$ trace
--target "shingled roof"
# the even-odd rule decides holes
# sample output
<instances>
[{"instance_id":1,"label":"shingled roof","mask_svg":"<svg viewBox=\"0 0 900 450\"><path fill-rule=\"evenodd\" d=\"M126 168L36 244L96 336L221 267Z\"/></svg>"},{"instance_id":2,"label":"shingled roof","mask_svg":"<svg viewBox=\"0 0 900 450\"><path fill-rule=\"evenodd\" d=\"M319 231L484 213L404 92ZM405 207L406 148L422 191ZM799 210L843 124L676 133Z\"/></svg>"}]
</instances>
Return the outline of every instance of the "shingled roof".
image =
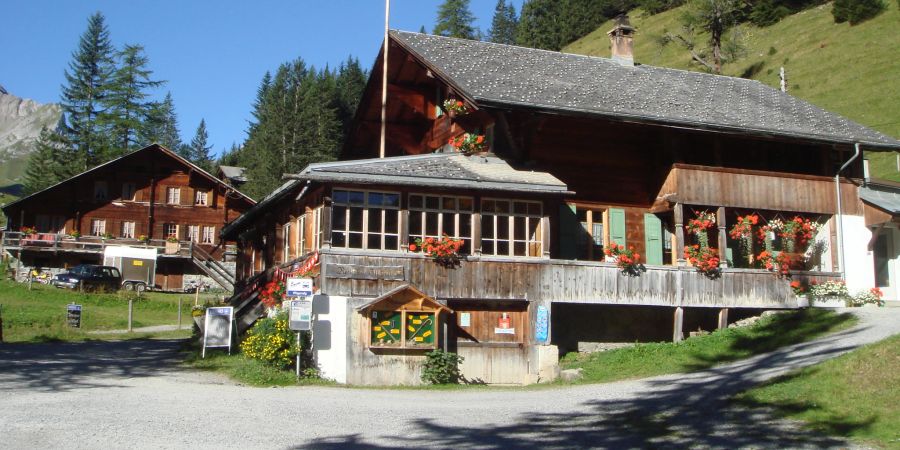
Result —
<instances>
[{"instance_id":1,"label":"shingled roof","mask_svg":"<svg viewBox=\"0 0 900 450\"><path fill-rule=\"evenodd\" d=\"M477 106L526 108L593 115L623 120L632 120L744 134L779 136L838 143L859 143L871 146L900 149L899 141L753 80L642 65L627 67L606 58L585 56L470 40L391 30L391 37Z\"/></svg>"},{"instance_id":2,"label":"shingled roof","mask_svg":"<svg viewBox=\"0 0 900 450\"><path fill-rule=\"evenodd\" d=\"M549 173L515 169L503 160L494 156L467 156L457 153L435 153L431 154L311 164L300 173L287 177L299 180L364 184L421 186L440 188L456 188L511 192L570 193L566 185Z\"/></svg>"}]
</instances>

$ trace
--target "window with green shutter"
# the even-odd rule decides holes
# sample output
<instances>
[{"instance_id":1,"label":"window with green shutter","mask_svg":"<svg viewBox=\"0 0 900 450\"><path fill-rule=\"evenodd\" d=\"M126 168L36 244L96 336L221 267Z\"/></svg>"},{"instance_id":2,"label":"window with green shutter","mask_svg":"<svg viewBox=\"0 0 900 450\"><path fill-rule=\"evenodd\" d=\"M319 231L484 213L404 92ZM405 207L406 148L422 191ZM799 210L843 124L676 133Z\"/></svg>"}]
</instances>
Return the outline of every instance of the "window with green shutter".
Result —
<instances>
[{"instance_id":1,"label":"window with green shutter","mask_svg":"<svg viewBox=\"0 0 900 450\"><path fill-rule=\"evenodd\" d=\"M610 241L619 245L626 245L626 231L625 212L623 209L611 208L608 210Z\"/></svg>"},{"instance_id":2,"label":"window with green shutter","mask_svg":"<svg viewBox=\"0 0 900 450\"><path fill-rule=\"evenodd\" d=\"M655 214L645 213L644 216L645 240L645 258L646 264L657 265L663 265L663 259L662 225L660 220Z\"/></svg>"}]
</instances>

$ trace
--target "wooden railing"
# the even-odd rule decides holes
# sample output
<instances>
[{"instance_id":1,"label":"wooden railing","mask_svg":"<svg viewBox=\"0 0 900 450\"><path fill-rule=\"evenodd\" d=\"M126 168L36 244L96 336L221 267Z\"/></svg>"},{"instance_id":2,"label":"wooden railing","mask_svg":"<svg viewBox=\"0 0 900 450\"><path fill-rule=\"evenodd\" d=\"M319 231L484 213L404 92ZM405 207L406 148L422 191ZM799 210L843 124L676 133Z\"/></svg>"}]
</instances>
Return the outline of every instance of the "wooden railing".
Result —
<instances>
[{"instance_id":1,"label":"wooden railing","mask_svg":"<svg viewBox=\"0 0 900 450\"><path fill-rule=\"evenodd\" d=\"M691 267L650 266L638 276L627 276L611 263L537 259L468 258L455 268L445 268L420 255L402 254L367 254L329 250L320 252L321 275L320 285L324 294L353 297L375 297L405 283L410 283L439 299L549 300L555 302L599 304L667 306L769 308L797 308L798 302L786 280L764 270L724 269L719 278L711 279L699 273ZM794 278L820 282L839 278L838 274L821 272L794 273Z\"/></svg>"},{"instance_id":2,"label":"wooden railing","mask_svg":"<svg viewBox=\"0 0 900 450\"><path fill-rule=\"evenodd\" d=\"M145 242L134 239L111 238L107 239L97 236L83 236L76 238L66 235L51 233L38 233L4 232L0 243L0 247L7 250L16 250L20 249L34 251L86 253L103 253L105 248L112 245L118 246L123 245L157 248L161 256L190 258L195 247L191 241L182 241L178 242L177 248L166 240L154 239Z\"/></svg>"}]
</instances>

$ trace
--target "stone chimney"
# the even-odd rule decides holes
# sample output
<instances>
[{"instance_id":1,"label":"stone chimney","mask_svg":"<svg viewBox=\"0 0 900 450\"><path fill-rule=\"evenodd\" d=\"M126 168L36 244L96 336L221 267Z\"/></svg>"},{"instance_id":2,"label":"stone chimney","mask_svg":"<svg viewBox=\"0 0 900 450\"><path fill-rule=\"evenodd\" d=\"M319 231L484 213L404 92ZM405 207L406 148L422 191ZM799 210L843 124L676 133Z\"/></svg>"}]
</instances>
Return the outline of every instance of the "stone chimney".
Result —
<instances>
[{"instance_id":1,"label":"stone chimney","mask_svg":"<svg viewBox=\"0 0 900 450\"><path fill-rule=\"evenodd\" d=\"M635 32L635 28L630 23L627 15L621 14L615 18L615 27L607 33L610 38L611 48L611 58L615 61L624 66L634 67L633 48L633 36Z\"/></svg>"}]
</instances>

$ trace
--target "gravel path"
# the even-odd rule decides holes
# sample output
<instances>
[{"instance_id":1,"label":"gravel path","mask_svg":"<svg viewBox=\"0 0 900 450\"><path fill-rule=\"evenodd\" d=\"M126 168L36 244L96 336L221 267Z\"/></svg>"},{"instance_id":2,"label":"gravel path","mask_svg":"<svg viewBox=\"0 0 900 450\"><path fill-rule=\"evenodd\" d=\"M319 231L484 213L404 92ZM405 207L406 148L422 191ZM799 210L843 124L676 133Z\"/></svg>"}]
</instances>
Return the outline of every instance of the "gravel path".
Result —
<instances>
[{"instance_id":1,"label":"gravel path","mask_svg":"<svg viewBox=\"0 0 900 450\"><path fill-rule=\"evenodd\" d=\"M861 309L853 310L862 319L857 327L810 343L799 344L732 364L689 374L607 384L537 389L476 389L456 391L320 388L254 388L236 385L220 376L177 368L179 341L134 341L0 346L0 434L3 448L321 448L463 447L468 448L633 448L637 447L774 448L847 448L846 442L799 430L795 423L774 419L762 410L745 410L730 403L727 399L761 381L797 367L813 364L900 332L900 309Z\"/></svg>"}]
</instances>

